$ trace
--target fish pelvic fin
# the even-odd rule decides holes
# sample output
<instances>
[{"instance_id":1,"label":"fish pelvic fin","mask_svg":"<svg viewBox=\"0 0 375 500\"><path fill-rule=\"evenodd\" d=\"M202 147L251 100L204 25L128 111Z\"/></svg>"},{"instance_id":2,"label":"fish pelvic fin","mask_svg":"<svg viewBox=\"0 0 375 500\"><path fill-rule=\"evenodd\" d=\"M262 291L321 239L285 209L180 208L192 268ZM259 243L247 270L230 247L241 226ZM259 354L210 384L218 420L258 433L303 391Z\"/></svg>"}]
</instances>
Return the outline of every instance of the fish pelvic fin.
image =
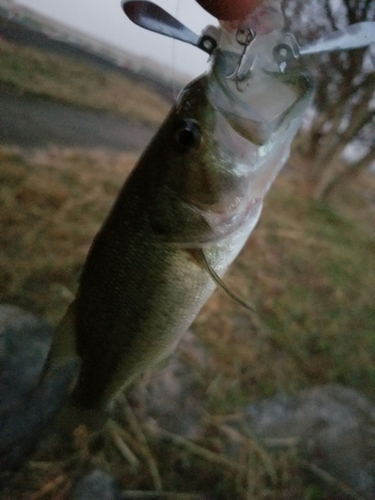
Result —
<instances>
[{"instance_id":1,"label":"fish pelvic fin","mask_svg":"<svg viewBox=\"0 0 375 500\"><path fill-rule=\"evenodd\" d=\"M241 299L228 288L221 278L217 273L211 266L203 250L204 249L194 249L192 253L197 261L201 264L208 273L217 286L224 292L233 300L247 310L255 313L255 307Z\"/></svg>"}]
</instances>

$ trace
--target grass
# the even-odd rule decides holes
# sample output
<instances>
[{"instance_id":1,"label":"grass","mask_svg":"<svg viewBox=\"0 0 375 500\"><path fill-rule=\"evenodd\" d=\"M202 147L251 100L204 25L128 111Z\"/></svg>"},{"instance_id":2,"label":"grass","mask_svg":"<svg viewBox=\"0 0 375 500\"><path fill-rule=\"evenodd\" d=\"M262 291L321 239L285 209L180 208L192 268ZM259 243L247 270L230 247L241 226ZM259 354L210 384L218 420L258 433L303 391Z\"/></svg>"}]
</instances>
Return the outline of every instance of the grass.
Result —
<instances>
[{"instance_id":1,"label":"grass","mask_svg":"<svg viewBox=\"0 0 375 500\"><path fill-rule=\"evenodd\" d=\"M284 174L269 195L261 221L227 279L229 286L258 307L255 327L260 321L265 340L255 343L251 335L238 338L238 347L229 363L231 367L240 359L245 369L254 379L254 396L259 398L258 387L263 393L273 393L278 385L282 390L294 391L312 383L341 382L356 386L360 390L372 396L375 380L374 357L374 294L375 246L372 234L353 211L350 220L341 210L339 205L326 205L300 197L292 187L294 180ZM218 335L207 328L213 314L217 329L223 322L233 330L234 325L223 319L230 309L236 310L236 314L244 316L244 312L217 293L217 303L209 304L197 322L199 331L213 349L220 352L228 359L227 353L235 348L232 337L221 331Z\"/></svg>"},{"instance_id":2,"label":"grass","mask_svg":"<svg viewBox=\"0 0 375 500\"><path fill-rule=\"evenodd\" d=\"M106 71L77 59L51 53L32 47L16 44L2 39L0 46L0 82L23 93L36 95L51 98L71 105L103 111L108 111L126 117L154 124L159 124L167 114L170 104L160 96L156 95L144 85L134 82L114 71Z\"/></svg>"},{"instance_id":3,"label":"grass","mask_svg":"<svg viewBox=\"0 0 375 500\"><path fill-rule=\"evenodd\" d=\"M140 462L135 470L124 464L110 439L90 463L102 466L116 475L127 489L154 489L149 456L152 456L167 491L211 491L219 500L234 497L241 499L326 498L306 480L293 448L271 453L268 460L251 440L245 439L231 465L213 463L210 451L217 455L224 445L221 425L216 425L215 421L237 413L249 402L283 391L291 393L309 386L331 382L344 383L372 396L375 382L374 296L373 281L375 267L374 204L366 198L372 192L371 177L350 188L350 195L342 190L330 204L317 203L299 194L295 177L290 171L279 178L267 199L261 221L225 279L228 286L242 298L256 305L256 314L248 313L218 290L202 310L193 326L193 330L210 354L210 364L203 367L193 355L189 361L197 389L207 406L208 413L201 424L204 438L193 445L165 435L161 441L148 426L146 413L140 416L140 426L151 451L146 450L129 423L116 431L136 453ZM0 225L0 301L16 304L43 315L56 324L74 295L79 272L92 239L109 209L118 190L136 158L125 154L110 154L103 151L53 148L26 153L20 149L1 147L0 152ZM53 480L61 466L51 462L46 474L26 476L37 491ZM62 482L55 485L56 491L68 486L72 473L69 465L64 471Z\"/></svg>"},{"instance_id":4,"label":"grass","mask_svg":"<svg viewBox=\"0 0 375 500\"><path fill-rule=\"evenodd\" d=\"M81 266L92 240L109 208L121 182L134 162L134 157L124 154L110 155L101 151L60 150L55 148L36 151L32 154L23 155L13 149L2 148L0 155L1 170L0 177L1 186L0 205L1 242L0 285L3 300L17 303L45 315L55 323L61 315L62 310L71 298ZM51 302L47 297L54 298Z\"/></svg>"}]
</instances>

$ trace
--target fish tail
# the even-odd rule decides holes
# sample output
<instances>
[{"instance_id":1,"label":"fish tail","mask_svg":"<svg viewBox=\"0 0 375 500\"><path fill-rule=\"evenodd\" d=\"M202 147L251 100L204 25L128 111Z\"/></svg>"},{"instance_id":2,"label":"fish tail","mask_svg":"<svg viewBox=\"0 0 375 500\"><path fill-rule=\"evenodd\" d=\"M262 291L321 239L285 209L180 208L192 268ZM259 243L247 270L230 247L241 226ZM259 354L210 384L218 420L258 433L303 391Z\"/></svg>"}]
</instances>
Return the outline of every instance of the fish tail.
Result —
<instances>
[{"instance_id":1,"label":"fish tail","mask_svg":"<svg viewBox=\"0 0 375 500\"><path fill-rule=\"evenodd\" d=\"M80 425L84 424L90 429L100 428L105 420L105 416L103 411L92 408L83 408L78 405L74 396L74 388L76 387L81 365L81 358L77 351L75 330L76 332L76 304L73 300L57 328L41 374L40 384L42 383L57 371L75 364L76 375L70 390L54 418L53 424L56 430L64 434L70 434Z\"/></svg>"}]
</instances>

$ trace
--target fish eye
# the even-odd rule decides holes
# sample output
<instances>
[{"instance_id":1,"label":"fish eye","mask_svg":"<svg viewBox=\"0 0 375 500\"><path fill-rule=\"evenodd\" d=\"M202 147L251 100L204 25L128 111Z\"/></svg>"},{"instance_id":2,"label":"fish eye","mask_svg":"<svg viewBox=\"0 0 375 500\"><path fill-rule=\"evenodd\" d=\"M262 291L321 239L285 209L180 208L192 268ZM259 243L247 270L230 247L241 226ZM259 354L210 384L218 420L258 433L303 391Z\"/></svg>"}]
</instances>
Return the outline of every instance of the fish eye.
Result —
<instances>
[{"instance_id":1,"label":"fish eye","mask_svg":"<svg viewBox=\"0 0 375 500\"><path fill-rule=\"evenodd\" d=\"M201 131L198 125L195 120L183 119L178 125L174 136L176 144L185 151L190 151L198 148L200 144L201 140Z\"/></svg>"}]
</instances>

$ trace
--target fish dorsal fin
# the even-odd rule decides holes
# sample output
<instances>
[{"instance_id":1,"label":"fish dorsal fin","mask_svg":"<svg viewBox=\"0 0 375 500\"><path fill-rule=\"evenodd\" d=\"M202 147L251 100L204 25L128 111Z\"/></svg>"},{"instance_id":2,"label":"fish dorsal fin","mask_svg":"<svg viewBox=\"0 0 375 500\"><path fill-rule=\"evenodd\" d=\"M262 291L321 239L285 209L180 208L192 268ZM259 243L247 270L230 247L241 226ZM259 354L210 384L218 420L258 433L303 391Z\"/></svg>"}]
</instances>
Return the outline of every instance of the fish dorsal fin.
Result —
<instances>
[{"instance_id":1,"label":"fish dorsal fin","mask_svg":"<svg viewBox=\"0 0 375 500\"><path fill-rule=\"evenodd\" d=\"M203 265L206 270L218 287L222 290L237 303L249 311L254 312L255 310L254 306L251 305L244 301L236 295L230 290L227 287L221 278L211 266L208 261L204 252L203 249L198 250L200 258L199 260L201 261Z\"/></svg>"}]
</instances>

